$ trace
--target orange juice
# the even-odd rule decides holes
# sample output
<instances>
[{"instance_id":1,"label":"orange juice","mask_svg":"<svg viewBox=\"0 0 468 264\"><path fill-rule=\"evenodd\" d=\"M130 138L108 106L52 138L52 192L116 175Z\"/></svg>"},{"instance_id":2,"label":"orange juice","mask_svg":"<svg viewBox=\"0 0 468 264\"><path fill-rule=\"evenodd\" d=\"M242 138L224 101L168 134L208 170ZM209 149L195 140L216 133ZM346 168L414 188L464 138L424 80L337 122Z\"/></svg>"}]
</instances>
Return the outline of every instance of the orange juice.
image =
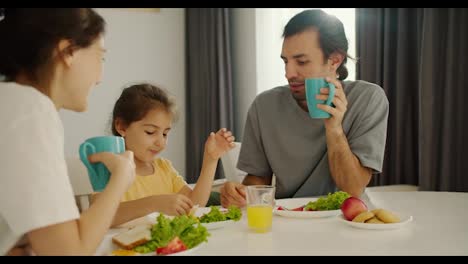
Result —
<instances>
[{"instance_id":1,"label":"orange juice","mask_svg":"<svg viewBox=\"0 0 468 264\"><path fill-rule=\"evenodd\" d=\"M273 209L271 205L248 205L247 210L248 226L255 231L260 233L267 232L271 229L272 223L272 213Z\"/></svg>"}]
</instances>

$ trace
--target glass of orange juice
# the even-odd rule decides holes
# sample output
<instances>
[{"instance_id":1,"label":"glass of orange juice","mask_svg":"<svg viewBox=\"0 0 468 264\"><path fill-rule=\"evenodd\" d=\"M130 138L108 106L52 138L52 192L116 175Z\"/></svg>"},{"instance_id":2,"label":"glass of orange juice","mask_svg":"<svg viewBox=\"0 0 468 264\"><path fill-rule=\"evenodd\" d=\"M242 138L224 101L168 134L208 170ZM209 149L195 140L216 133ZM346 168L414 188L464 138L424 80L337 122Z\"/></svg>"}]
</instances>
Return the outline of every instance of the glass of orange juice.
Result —
<instances>
[{"instance_id":1,"label":"glass of orange juice","mask_svg":"<svg viewBox=\"0 0 468 264\"><path fill-rule=\"evenodd\" d=\"M256 232L261 233L270 232L272 225L272 215L275 197L275 187L268 185L253 185L251 186L247 186L247 215L248 225L250 229Z\"/></svg>"}]
</instances>

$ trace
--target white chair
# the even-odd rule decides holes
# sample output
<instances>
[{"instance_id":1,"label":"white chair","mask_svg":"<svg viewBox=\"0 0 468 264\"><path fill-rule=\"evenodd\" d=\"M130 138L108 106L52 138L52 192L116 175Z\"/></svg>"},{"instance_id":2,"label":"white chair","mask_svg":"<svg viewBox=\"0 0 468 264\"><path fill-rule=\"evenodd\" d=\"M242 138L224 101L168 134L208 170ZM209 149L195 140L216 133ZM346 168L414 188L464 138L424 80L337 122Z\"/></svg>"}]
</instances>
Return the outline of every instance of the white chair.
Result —
<instances>
[{"instance_id":1,"label":"white chair","mask_svg":"<svg viewBox=\"0 0 468 264\"><path fill-rule=\"evenodd\" d=\"M240 152L241 144L240 142L235 142L236 145L234 149L231 150L227 153L221 158L226 179L226 180L236 182L242 183L243 180L247 173L236 168ZM271 185L276 187L276 177L273 173L272 177L272 181Z\"/></svg>"},{"instance_id":2,"label":"white chair","mask_svg":"<svg viewBox=\"0 0 468 264\"><path fill-rule=\"evenodd\" d=\"M80 211L83 211L89 208L90 195L94 192L93 191L88 175L87 169L80 159L81 158L77 157L67 157L66 160L68 172L74 193Z\"/></svg>"},{"instance_id":3,"label":"white chair","mask_svg":"<svg viewBox=\"0 0 468 264\"><path fill-rule=\"evenodd\" d=\"M226 180L236 182L242 182L243 178L248 174L236 168L241 146L241 142L235 142L235 148L231 150L221 157L222 165L223 167Z\"/></svg>"}]
</instances>

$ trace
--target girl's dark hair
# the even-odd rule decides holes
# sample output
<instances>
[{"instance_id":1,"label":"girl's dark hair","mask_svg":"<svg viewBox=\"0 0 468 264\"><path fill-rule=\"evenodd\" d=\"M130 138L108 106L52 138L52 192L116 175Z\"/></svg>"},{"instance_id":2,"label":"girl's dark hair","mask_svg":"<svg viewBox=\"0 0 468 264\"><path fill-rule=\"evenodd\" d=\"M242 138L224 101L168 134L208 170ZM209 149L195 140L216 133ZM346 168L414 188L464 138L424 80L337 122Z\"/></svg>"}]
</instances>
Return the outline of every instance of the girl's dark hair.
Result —
<instances>
[{"instance_id":1,"label":"girl's dark hair","mask_svg":"<svg viewBox=\"0 0 468 264\"><path fill-rule=\"evenodd\" d=\"M171 96L163 89L150 84L142 83L144 84L136 84L124 89L122 93L115 104L113 111L111 127L112 127L112 134L116 136L120 136L115 127L115 123L118 118L121 121L127 126L134 122L138 121L144 118L149 111L159 107L171 114L174 122L178 120L178 114L174 97Z\"/></svg>"},{"instance_id":2,"label":"girl's dark hair","mask_svg":"<svg viewBox=\"0 0 468 264\"><path fill-rule=\"evenodd\" d=\"M347 40L342 22L334 16L330 15L319 9L315 9L313 10L305 10L295 15L287 24L284 29L283 34L284 38L300 33L312 28L317 29L319 36L319 43L324 55L324 59L327 60L332 53L337 52L343 55L344 59L337 71L339 76L338 79L342 80L346 79L348 75L348 71L345 65L348 57L352 59L347 52L348 50L348 40Z\"/></svg>"},{"instance_id":3,"label":"girl's dark hair","mask_svg":"<svg viewBox=\"0 0 468 264\"><path fill-rule=\"evenodd\" d=\"M54 49L60 40L67 39L72 43L70 48L67 52L90 46L105 30L105 22L103 18L93 10L89 8L3 8L3 18L0 22L0 75L4 75L7 81L14 81L17 76L20 72L24 72L31 80L36 82L47 80L50 76L52 58Z\"/></svg>"}]
</instances>

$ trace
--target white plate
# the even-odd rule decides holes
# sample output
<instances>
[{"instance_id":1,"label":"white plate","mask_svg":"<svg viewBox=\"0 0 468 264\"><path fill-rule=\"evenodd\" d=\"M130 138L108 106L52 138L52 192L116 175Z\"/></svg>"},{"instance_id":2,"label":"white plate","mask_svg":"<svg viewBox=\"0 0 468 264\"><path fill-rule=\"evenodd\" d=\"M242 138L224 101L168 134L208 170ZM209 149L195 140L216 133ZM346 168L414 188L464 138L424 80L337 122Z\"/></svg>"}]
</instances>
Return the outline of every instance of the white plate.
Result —
<instances>
[{"instance_id":1,"label":"white plate","mask_svg":"<svg viewBox=\"0 0 468 264\"><path fill-rule=\"evenodd\" d=\"M205 214L209 213L211 210L211 208L209 207L199 207L199 209L198 207L194 213L194 216L199 217L200 217ZM222 207L218 209L222 212L226 212L229 210L227 209Z\"/></svg>"},{"instance_id":2,"label":"white plate","mask_svg":"<svg viewBox=\"0 0 468 264\"><path fill-rule=\"evenodd\" d=\"M323 218L336 216L342 213L340 209L336 210L318 211L296 211L278 210L279 206L285 207L291 209L306 205L308 202L317 200L319 198L293 198L289 199L284 199L276 200L276 205L273 211L274 214L285 217L296 218Z\"/></svg>"},{"instance_id":3,"label":"white plate","mask_svg":"<svg viewBox=\"0 0 468 264\"><path fill-rule=\"evenodd\" d=\"M165 255L158 255L154 252L149 253L145 254L141 254L140 256L179 256L190 255L194 252L198 250L199 248L203 247L206 243L207 242L203 242L190 249L183 251L171 254Z\"/></svg>"},{"instance_id":4,"label":"white plate","mask_svg":"<svg viewBox=\"0 0 468 264\"><path fill-rule=\"evenodd\" d=\"M234 221L232 220L225 220L227 221L222 221L207 223L200 223L208 229L206 230L213 230L223 228L230 225L234 223Z\"/></svg>"},{"instance_id":5,"label":"white plate","mask_svg":"<svg viewBox=\"0 0 468 264\"><path fill-rule=\"evenodd\" d=\"M401 222L397 223L376 224L365 223L361 223L349 221L344 218L343 215L341 215L337 217L339 221L351 226L355 228L365 229L378 230L386 230L397 229L402 227L409 223L413 220L413 216L406 216L400 215Z\"/></svg>"}]
</instances>

